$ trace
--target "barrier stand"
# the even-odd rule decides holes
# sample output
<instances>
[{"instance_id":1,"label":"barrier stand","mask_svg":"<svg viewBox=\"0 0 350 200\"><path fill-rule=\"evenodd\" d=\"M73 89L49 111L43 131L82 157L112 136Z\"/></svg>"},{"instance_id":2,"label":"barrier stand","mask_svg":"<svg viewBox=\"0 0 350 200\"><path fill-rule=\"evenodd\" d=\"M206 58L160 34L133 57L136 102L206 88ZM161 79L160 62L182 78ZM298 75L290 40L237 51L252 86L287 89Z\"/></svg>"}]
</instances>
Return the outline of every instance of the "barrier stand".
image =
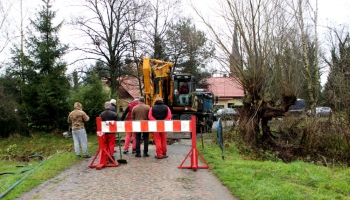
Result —
<instances>
[{"instance_id":1,"label":"barrier stand","mask_svg":"<svg viewBox=\"0 0 350 200\"><path fill-rule=\"evenodd\" d=\"M110 154L107 152L105 143L106 139L106 137L104 133L103 135L101 124L101 117L97 117L96 119L97 131L98 141L99 145L99 149L89 166L89 168L92 168L101 169L104 167L117 167L118 165L112 158ZM99 158L98 162L94 166L94 163L97 157ZM112 163L108 164L108 160L112 161Z\"/></svg>"},{"instance_id":2,"label":"barrier stand","mask_svg":"<svg viewBox=\"0 0 350 200\"><path fill-rule=\"evenodd\" d=\"M207 169L210 167L203 157L197 149L196 146L196 139L197 141L196 132L196 117L194 116L193 115L191 120L192 132L192 147L191 149L183 161L178 168L181 169L192 169L195 171L198 169ZM188 166L183 166L184 162L186 161L189 156L191 156L190 161L191 164ZM201 159L203 163L204 161L205 165L201 166L198 165L198 155Z\"/></svg>"},{"instance_id":3,"label":"barrier stand","mask_svg":"<svg viewBox=\"0 0 350 200\"><path fill-rule=\"evenodd\" d=\"M105 143L106 137L103 133L106 132L111 132L115 133L120 132L192 132L192 146L190 151L185 158L178 168L183 169L192 169L195 171L198 169L208 169L209 167L208 163L205 160L196 147L196 117L192 116L191 120L151 120L129 121L108 121L102 122L100 117L96 118L98 140L99 142L99 149L89 167L92 168L100 169L103 167L115 167L119 165L113 161L112 165L107 163L108 159L112 160L112 158L107 151ZM182 166L190 155L190 166ZM203 166L198 166L198 157L205 165ZM97 156L99 157L98 165L93 165L94 162Z\"/></svg>"}]
</instances>

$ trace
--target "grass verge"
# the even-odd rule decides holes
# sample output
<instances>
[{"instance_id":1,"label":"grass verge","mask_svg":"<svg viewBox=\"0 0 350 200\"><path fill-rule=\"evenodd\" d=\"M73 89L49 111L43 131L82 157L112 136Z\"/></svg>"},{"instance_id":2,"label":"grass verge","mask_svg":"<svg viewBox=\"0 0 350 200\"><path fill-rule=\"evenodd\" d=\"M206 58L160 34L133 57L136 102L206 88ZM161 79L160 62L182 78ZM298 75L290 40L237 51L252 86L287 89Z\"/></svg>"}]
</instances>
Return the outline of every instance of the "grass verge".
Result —
<instances>
[{"instance_id":1,"label":"grass verge","mask_svg":"<svg viewBox=\"0 0 350 200\"><path fill-rule=\"evenodd\" d=\"M27 192L49 179L55 177L61 172L75 164L83 161L83 158L79 158L75 155L73 142L73 138L65 139L61 135L55 134L38 133L28 137L12 136L11 138L0 140L0 173L9 173L0 176L0 194L3 194L12 187L15 187L2 197L5 199L13 199L21 197L23 193ZM98 142L95 134L88 134L88 151L90 155L94 155L97 151L98 147ZM27 159L29 158L27 157L36 154L38 154L44 157L44 160L39 159L39 157ZM26 177L20 183L16 185L25 175ZM43 162L41 166L36 168L41 162Z\"/></svg>"},{"instance_id":2,"label":"grass verge","mask_svg":"<svg viewBox=\"0 0 350 200\"><path fill-rule=\"evenodd\" d=\"M350 172L349 168L340 166L326 167L304 162L295 162L288 164L282 162L260 161L255 161L244 159L239 155L234 147L228 149L224 149L225 160L222 160L222 152L218 145L206 142L203 150L201 144L198 145L198 149L210 165L210 169L218 178L231 192L237 199L286 199L290 200L311 199L350 199Z\"/></svg>"}]
</instances>

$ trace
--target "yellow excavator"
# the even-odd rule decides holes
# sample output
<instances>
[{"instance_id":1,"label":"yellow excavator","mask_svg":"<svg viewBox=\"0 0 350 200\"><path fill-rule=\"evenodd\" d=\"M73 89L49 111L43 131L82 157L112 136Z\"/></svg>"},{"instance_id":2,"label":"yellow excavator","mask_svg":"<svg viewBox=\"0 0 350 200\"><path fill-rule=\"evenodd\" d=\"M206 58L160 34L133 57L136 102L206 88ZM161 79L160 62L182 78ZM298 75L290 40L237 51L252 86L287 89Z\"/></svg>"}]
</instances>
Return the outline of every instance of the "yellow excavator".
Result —
<instances>
[{"instance_id":1,"label":"yellow excavator","mask_svg":"<svg viewBox=\"0 0 350 200\"><path fill-rule=\"evenodd\" d=\"M175 73L173 63L159 60L156 59L144 58L142 64L142 68L144 89L145 103L150 106L153 106L157 98L159 97L163 98L165 104L168 105L172 112L172 120L190 120L193 114L197 119L196 127L197 133L204 132L210 132L213 124L213 118L214 95L212 92L208 92L203 89L196 89L197 79L193 75L186 73ZM168 133L168 138L190 138L192 134L188 133ZM187 83L189 92L185 94L179 94L178 92L180 88L185 82Z\"/></svg>"}]
</instances>

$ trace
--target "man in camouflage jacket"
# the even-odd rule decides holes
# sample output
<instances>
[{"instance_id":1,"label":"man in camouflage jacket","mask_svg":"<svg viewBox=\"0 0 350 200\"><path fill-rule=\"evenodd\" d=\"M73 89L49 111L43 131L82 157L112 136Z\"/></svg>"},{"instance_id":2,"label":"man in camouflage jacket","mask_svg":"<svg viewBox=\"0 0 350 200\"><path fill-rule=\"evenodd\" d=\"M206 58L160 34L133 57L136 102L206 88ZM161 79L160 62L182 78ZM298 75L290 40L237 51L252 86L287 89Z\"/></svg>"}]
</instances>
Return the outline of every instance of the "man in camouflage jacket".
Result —
<instances>
[{"instance_id":1,"label":"man in camouflage jacket","mask_svg":"<svg viewBox=\"0 0 350 200\"><path fill-rule=\"evenodd\" d=\"M73 140L74 140L74 146L75 152L78 157L80 157L80 144L82 149L83 155L84 158L88 158L92 157L88 155L87 146L87 136L86 131L84 127L84 122L88 121L89 120L89 116L83 111L82 112L82 107L81 103L75 101L74 106L74 110L69 114L67 122L71 123Z\"/></svg>"}]
</instances>

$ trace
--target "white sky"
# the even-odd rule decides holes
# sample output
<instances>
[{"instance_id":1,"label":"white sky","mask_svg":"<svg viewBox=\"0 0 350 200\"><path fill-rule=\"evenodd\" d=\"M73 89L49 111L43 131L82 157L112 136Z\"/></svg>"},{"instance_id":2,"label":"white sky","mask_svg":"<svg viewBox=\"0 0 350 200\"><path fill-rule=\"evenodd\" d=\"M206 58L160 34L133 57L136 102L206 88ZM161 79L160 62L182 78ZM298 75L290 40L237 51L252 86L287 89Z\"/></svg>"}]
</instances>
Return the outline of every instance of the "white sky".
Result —
<instances>
[{"instance_id":1,"label":"white sky","mask_svg":"<svg viewBox=\"0 0 350 200\"><path fill-rule=\"evenodd\" d=\"M322 41L326 35L326 27L334 27L335 25L346 24L350 27L350 0L318 0L318 24L319 26L318 31L320 39ZM203 13L204 17L210 16L210 21L215 23L216 21L215 17L211 17L215 15L213 10L215 6L215 0L182 0L187 4L191 3L197 7ZM324 85L327 80L328 72L328 68L322 68L321 71L322 74L321 79L321 84ZM197 21L197 27L198 27L204 30L206 28L204 24L200 22L200 20L198 17L194 16ZM320 41L321 47L326 47L324 46L328 44ZM314 0L311 0L313 4L311 5L315 5Z\"/></svg>"},{"instance_id":2,"label":"white sky","mask_svg":"<svg viewBox=\"0 0 350 200\"><path fill-rule=\"evenodd\" d=\"M319 18L320 32L323 26L337 24L350 24L350 0L319 0ZM189 2L191 2L202 12L207 14L204 15L210 15L215 12L211 10L215 4L215 0L181 0L183 4L184 12L187 15L192 15L196 22L197 28L205 30L205 26L199 22L199 19L188 5ZM66 0L56 0L52 2L53 10L57 11L57 16L56 18L57 22L64 20L69 23L70 17L72 14L77 15L79 8L71 5L80 1ZM43 5L42 0L23 0L23 8L25 14L26 14L25 18L30 18L34 19L34 14L40 9L39 5ZM62 43L67 44L73 43L77 41L77 37L74 37L74 31L68 26L64 26L60 33L60 39ZM15 3L12 9L11 15L11 19L18 19L18 16L20 16L19 8L19 4L20 0L11 0ZM65 58L69 63L73 61L76 57L81 56L78 54L68 54ZM3 52L0 56L0 64L3 60L3 57L9 57L9 51ZM17 24L14 20L14 27L20 27L19 21ZM74 68L80 66L69 66L70 71ZM27 19L25 22L25 26L28 26L29 23Z\"/></svg>"}]
</instances>

